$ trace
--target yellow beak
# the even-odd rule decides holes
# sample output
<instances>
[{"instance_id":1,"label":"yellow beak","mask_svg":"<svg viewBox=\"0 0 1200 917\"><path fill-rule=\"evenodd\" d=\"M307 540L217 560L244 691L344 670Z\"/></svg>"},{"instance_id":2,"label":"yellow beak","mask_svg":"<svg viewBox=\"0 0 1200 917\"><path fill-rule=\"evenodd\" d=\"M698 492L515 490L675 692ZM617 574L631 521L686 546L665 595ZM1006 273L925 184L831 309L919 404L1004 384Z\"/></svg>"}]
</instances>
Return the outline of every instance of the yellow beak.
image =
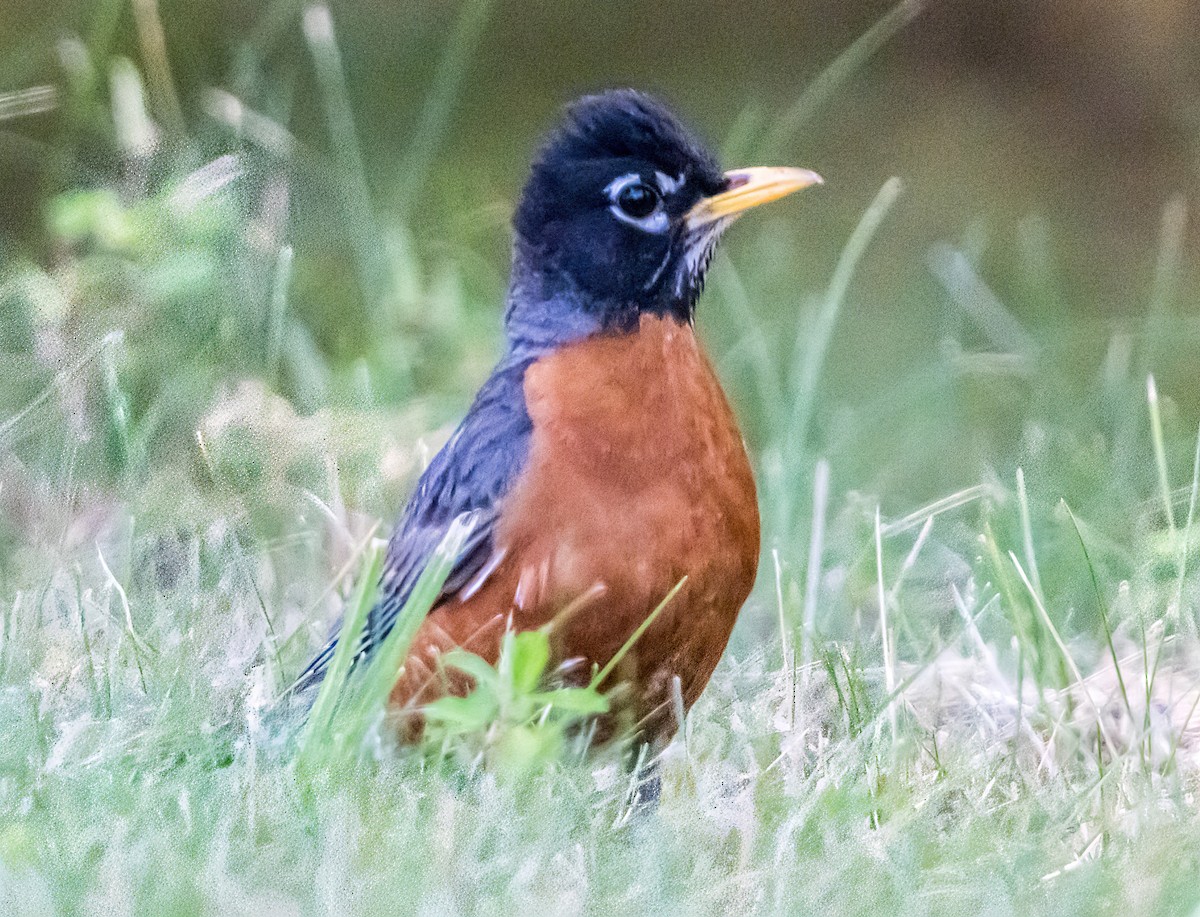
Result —
<instances>
[{"instance_id":1,"label":"yellow beak","mask_svg":"<svg viewBox=\"0 0 1200 917\"><path fill-rule=\"evenodd\" d=\"M728 186L726 190L697 202L684 218L689 229L695 229L721 219L732 218L751 208L776 200L805 188L823 183L821 176L807 169L784 167L749 167L730 171L725 173Z\"/></svg>"}]
</instances>

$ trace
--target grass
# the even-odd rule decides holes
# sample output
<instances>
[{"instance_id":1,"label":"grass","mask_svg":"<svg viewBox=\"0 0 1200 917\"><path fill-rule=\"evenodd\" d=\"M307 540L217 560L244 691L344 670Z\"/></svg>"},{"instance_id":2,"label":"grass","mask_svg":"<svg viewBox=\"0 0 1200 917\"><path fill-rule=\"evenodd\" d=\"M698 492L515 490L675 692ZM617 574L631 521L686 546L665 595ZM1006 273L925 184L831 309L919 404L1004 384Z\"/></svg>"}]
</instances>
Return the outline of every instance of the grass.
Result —
<instances>
[{"instance_id":1,"label":"grass","mask_svg":"<svg viewBox=\"0 0 1200 917\"><path fill-rule=\"evenodd\" d=\"M456 658L487 690L433 710L428 739L400 749L382 717L389 672L409 636L399 627L382 663L350 676L343 656L303 730L271 707L339 614L364 615L380 554L373 538L457 417L495 350L503 270L483 247L422 245L402 218L421 188L407 184L396 211L372 201L331 16L322 6L298 12L334 142L327 157L289 124L285 88L244 69L241 87L175 87L156 4L139 2L137 24L151 67L98 57L54 91L0 97L0 113L61 106L57 182L44 193L42 228L0 251L0 914L704 913L1182 915L1197 913L1200 660L1196 518L1200 457L1188 391L1200 326L1176 309L1187 301L1184 203L1170 201L1151 282L1120 323L1083 322L1054 256L1053 225L1031 219L1016 242L978 233L915 249L893 222L923 201L890 179L871 200L849 200L842 254L799 283L787 266L804 258L804 212L744 224L716 265L700 322L751 438L767 528L762 573L724 661L663 759L663 798L655 814L634 816L620 750L585 755L577 726L605 703L595 691L557 693L543 682L548 650L537 634L513 638L498 670ZM468 0L445 48L406 158L413 183L430 168L491 5ZM764 143L780 144L820 106L832 106L870 55L915 9L904 5L841 57ZM938 319L924 358L865 395L833 370L852 359L869 379L905 320L934 302ZM217 117L192 122L184 100L201 90ZM347 244L312 245L315 225L346 228ZM305 210L331 193L339 205L322 225ZM414 606L434 595L445 563L428 571ZM867 332L852 320L866 303L881 313ZM921 285L895 281L910 264L925 266ZM81 136L94 145L86 165L70 155Z\"/></svg>"}]
</instances>

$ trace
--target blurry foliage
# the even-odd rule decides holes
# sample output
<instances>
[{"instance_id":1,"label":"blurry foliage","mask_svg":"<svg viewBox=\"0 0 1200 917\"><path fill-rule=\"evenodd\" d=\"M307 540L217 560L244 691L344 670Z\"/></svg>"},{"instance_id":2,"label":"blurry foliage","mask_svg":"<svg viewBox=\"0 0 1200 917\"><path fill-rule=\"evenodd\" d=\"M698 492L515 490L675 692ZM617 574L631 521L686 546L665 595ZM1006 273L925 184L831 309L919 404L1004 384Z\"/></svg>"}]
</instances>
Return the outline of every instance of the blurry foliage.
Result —
<instances>
[{"instance_id":1,"label":"blurry foliage","mask_svg":"<svg viewBox=\"0 0 1200 917\"><path fill-rule=\"evenodd\" d=\"M411 403L420 377L454 378L456 366L473 345L461 335L458 269L452 260L425 269L417 262L402 229L373 230L394 274L368 322L358 292L324 288L338 273L313 249L294 257L289 167L250 142L165 138L150 116L140 77L130 62L119 59L112 71L111 109L99 106L103 96L93 80L64 87L63 108L87 119L66 124L67 141L55 163L64 189L46 199L39 245L49 256L8 255L0 267L0 452L58 477L58 487L112 486L153 518L163 506L155 478L169 479L168 487L207 490L213 483L254 496L247 506L268 508L266 483L323 484L325 455L349 459L363 438L352 430L360 412ZM273 390L303 414L335 408L316 423L302 450L285 447L303 420L293 414L286 430L275 419L292 409L271 402ZM352 482L379 477L377 436L368 447L375 462L360 473L347 463ZM70 134L85 129L90 143L71 154ZM405 459L397 473L411 474L413 461ZM248 415L253 390L261 410ZM395 430L428 428L411 428L397 416ZM330 441L334 427L346 432Z\"/></svg>"}]
</instances>

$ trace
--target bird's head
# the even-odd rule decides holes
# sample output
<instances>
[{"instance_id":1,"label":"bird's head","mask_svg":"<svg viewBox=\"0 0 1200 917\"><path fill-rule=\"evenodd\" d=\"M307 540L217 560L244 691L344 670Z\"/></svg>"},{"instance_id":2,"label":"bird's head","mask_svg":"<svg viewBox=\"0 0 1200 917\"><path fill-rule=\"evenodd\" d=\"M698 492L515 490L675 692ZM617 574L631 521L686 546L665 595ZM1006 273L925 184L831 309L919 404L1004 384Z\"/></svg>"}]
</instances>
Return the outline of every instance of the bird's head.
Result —
<instances>
[{"instance_id":1,"label":"bird's head","mask_svg":"<svg viewBox=\"0 0 1200 917\"><path fill-rule=\"evenodd\" d=\"M715 245L728 225L744 211L821 181L812 171L788 168L751 168L722 172L712 154L663 105L640 92L621 90L582 98L568 107L563 124L550 136L535 160L515 215L514 274L507 315L510 337L536 345L559 343L598 331L631 329L645 312L690 321Z\"/></svg>"}]
</instances>

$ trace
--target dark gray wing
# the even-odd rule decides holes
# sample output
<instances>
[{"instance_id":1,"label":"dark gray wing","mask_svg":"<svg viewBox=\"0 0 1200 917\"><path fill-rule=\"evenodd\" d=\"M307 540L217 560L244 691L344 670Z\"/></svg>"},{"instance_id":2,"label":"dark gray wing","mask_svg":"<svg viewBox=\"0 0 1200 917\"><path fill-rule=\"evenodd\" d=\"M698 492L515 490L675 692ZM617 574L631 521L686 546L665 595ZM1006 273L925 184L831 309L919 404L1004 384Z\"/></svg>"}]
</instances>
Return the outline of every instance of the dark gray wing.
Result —
<instances>
[{"instance_id":1,"label":"dark gray wing","mask_svg":"<svg viewBox=\"0 0 1200 917\"><path fill-rule=\"evenodd\" d=\"M464 513L475 513L474 526L435 604L462 591L481 573L493 552L493 535L501 510L502 500L526 464L532 425L524 402L523 375L532 359L503 360L482 388L456 432L423 473L390 540L380 584L380 599L370 612L364 633L357 635L356 661L370 656L392 630L419 577L453 521ZM297 679L290 691L301 692L322 681L342 633L340 621L332 637Z\"/></svg>"}]
</instances>

